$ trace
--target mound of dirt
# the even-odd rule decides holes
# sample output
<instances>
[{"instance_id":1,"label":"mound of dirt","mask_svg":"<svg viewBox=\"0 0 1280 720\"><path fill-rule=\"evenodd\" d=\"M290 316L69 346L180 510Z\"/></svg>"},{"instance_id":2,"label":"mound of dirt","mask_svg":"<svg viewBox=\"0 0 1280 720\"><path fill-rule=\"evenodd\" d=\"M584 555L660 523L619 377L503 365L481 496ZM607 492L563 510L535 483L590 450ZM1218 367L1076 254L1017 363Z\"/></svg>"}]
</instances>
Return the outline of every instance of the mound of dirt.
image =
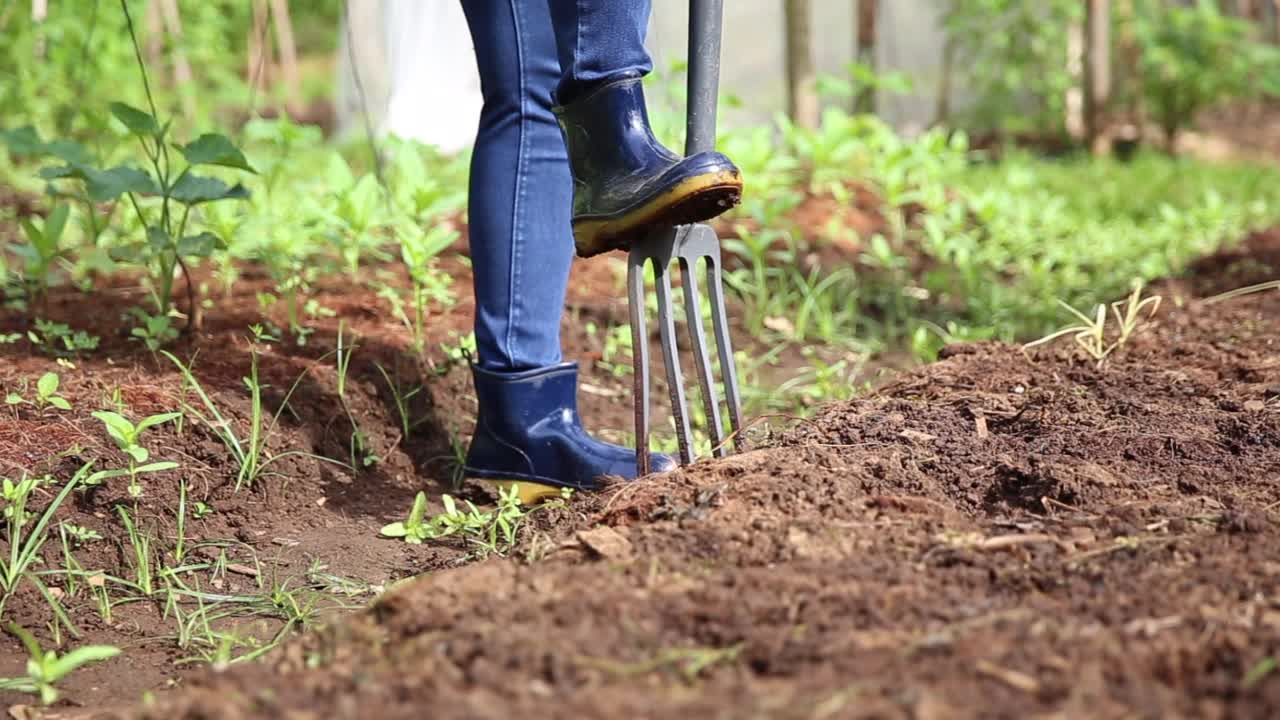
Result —
<instances>
[{"instance_id":1,"label":"mound of dirt","mask_svg":"<svg viewBox=\"0 0 1280 720\"><path fill-rule=\"evenodd\" d=\"M1162 312L1101 366L1066 344L1032 355L997 343L951 347L940 362L905 375L869 397L835 406L778 434L775 446L696 466L572 504L580 514L552 527L522 556L437 572L389 591L364 612L284 647L261 664L205 674L155 706L111 717L177 718L776 717L1273 717L1280 704L1280 385L1280 292L1262 293L1213 304L1186 299L1189 288L1220 287L1239 280L1237 263L1205 261L1218 275L1164 285ZM1274 258L1278 235L1260 235L1241 252L1253 258Z\"/></svg>"}]
</instances>

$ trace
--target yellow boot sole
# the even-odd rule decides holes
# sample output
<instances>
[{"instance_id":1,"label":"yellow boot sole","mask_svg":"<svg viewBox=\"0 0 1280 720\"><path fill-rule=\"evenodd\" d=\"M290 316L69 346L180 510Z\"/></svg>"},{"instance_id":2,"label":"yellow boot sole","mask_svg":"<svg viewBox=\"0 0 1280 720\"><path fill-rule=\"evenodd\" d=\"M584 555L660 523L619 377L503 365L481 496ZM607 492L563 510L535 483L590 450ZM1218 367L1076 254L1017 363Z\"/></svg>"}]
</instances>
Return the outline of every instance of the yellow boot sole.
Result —
<instances>
[{"instance_id":1,"label":"yellow boot sole","mask_svg":"<svg viewBox=\"0 0 1280 720\"><path fill-rule=\"evenodd\" d=\"M478 481L494 487L505 493L509 493L512 487L516 486L516 494L522 505L530 506L538 504L549 499L557 499L562 497L562 487L547 485L526 481L480 479Z\"/></svg>"},{"instance_id":2,"label":"yellow boot sole","mask_svg":"<svg viewBox=\"0 0 1280 720\"><path fill-rule=\"evenodd\" d=\"M585 258L613 250L628 250L631 244L641 239L653 229L700 222L716 217L739 203L743 186L741 175L733 170L690 177L645 203L617 217L603 218L587 218L574 222L573 229L578 255Z\"/></svg>"}]
</instances>

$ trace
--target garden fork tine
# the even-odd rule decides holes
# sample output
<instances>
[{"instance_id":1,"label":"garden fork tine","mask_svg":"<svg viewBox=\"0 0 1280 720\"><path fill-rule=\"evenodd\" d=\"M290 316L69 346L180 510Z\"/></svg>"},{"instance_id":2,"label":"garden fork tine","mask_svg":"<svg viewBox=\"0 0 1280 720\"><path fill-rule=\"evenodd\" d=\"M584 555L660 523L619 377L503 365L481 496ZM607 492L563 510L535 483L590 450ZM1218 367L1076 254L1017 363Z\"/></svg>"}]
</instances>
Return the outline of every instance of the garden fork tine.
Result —
<instances>
[{"instance_id":1,"label":"garden fork tine","mask_svg":"<svg viewBox=\"0 0 1280 720\"><path fill-rule=\"evenodd\" d=\"M633 341L637 462L640 474L649 473L650 387L648 339L645 316L646 306L645 271L652 262L657 296L659 331L682 465L693 462L691 430L683 376L679 361L670 274L673 260L680 266L686 315L701 393L708 419L713 450L718 457L728 453L701 312L701 301L697 278L698 262L704 261L715 336L735 447L742 451L740 399L724 301L719 240L712 229L704 224L662 229L632 247L628 262L628 299ZM723 0L690 0L689 69L686 156L714 149Z\"/></svg>"}]
</instances>

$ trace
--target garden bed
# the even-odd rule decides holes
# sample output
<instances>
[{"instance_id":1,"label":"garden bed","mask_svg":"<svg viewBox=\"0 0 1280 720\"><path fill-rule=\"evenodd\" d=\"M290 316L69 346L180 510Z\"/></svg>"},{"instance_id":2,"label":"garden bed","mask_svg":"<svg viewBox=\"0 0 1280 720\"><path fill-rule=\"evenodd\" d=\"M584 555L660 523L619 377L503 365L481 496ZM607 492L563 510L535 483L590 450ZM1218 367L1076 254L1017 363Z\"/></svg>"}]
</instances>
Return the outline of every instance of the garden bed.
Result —
<instances>
[{"instance_id":1,"label":"garden bed","mask_svg":"<svg viewBox=\"0 0 1280 720\"><path fill-rule=\"evenodd\" d=\"M201 673L139 714L156 718L327 717L791 717L1270 717L1279 703L1280 553L1280 292L1261 293L1207 303L1204 297L1277 276L1280 233L1256 235L1240 250L1201 261L1192 277L1152 289L1164 299L1157 316L1100 366L1066 340L1031 353L1000 344L952 345L935 364L906 373L870 396L837 405L777 432L768 447L585 499L540 518L515 557L452 568L445 549L392 547L371 537L383 511L366 491L364 510L308 509L364 521L367 545L397 568L436 571L385 593L368 609L282 647L259 664ZM416 483L409 479L378 491L392 508L403 508ZM98 684L121 678L124 659L103 666ZM95 704L104 696L79 687L68 696Z\"/></svg>"}]
</instances>

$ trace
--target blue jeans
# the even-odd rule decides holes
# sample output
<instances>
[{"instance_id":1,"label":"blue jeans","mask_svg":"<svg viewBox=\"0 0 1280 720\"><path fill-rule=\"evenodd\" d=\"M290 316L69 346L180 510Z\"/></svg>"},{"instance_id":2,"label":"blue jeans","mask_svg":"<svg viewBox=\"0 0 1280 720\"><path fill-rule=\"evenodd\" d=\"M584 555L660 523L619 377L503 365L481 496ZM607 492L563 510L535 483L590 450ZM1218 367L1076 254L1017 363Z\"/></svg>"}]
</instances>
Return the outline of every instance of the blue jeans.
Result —
<instances>
[{"instance_id":1,"label":"blue jeans","mask_svg":"<svg viewBox=\"0 0 1280 720\"><path fill-rule=\"evenodd\" d=\"M571 225L573 187L564 142L552 109L559 95L629 72L649 73L653 65L644 45L651 0L461 0L475 48L484 104L472 160L469 191L469 227L476 305L475 329L479 366L489 370L509 372L548 366L561 361L560 322L574 249Z\"/></svg>"}]
</instances>

